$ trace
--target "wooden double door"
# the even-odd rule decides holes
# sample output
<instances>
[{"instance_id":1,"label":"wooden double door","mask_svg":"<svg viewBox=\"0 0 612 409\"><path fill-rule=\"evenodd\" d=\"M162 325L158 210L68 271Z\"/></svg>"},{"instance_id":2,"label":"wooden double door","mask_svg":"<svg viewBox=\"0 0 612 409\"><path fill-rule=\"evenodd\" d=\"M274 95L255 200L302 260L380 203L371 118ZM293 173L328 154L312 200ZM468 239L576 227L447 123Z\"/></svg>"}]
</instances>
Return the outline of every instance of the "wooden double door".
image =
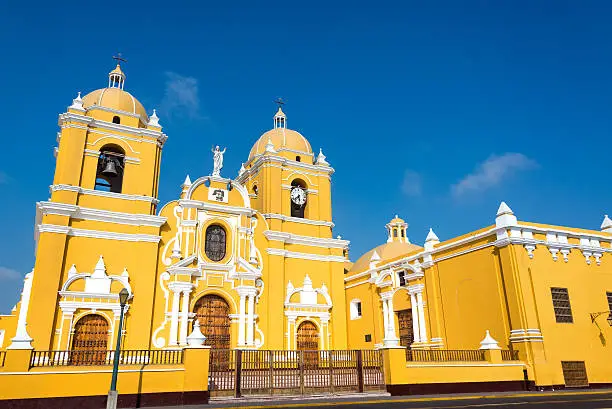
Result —
<instances>
[{"instance_id":1,"label":"wooden double door","mask_svg":"<svg viewBox=\"0 0 612 409\"><path fill-rule=\"evenodd\" d=\"M296 348L299 351L304 351L304 365L306 368L311 367L317 367L319 360L319 332L315 324L310 321L303 321L298 327L297 331Z\"/></svg>"},{"instance_id":2,"label":"wooden double door","mask_svg":"<svg viewBox=\"0 0 612 409\"><path fill-rule=\"evenodd\" d=\"M230 349L231 345L230 324L230 309L229 305L222 297L210 294L201 298L195 303L194 311L199 322L200 326L200 330L206 338L204 344L210 346L214 349Z\"/></svg>"},{"instance_id":3,"label":"wooden double door","mask_svg":"<svg viewBox=\"0 0 612 409\"><path fill-rule=\"evenodd\" d=\"M97 365L104 364L107 358L109 331L108 323L106 319L100 315L96 314L89 314L78 320L75 326L72 342L72 349L70 355L70 363L74 365Z\"/></svg>"},{"instance_id":4,"label":"wooden double door","mask_svg":"<svg viewBox=\"0 0 612 409\"><path fill-rule=\"evenodd\" d=\"M412 309L405 309L397 312L399 325L399 331L400 345L406 347L410 347L414 340L414 336L412 314Z\"/></svg>"}]
</instances>

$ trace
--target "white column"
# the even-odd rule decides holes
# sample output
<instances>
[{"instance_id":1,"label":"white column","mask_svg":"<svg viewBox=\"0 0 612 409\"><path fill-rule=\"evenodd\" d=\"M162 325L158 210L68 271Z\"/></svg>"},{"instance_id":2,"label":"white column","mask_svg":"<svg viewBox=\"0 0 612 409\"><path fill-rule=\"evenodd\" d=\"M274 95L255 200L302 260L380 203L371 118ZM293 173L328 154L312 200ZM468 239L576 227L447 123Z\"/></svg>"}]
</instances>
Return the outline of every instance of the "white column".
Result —
<instances>
[{"instance_id":1,"label":"white column","mask_svg":"<svg viewBox=\"0 0 612 409\"><path fill-rule=\"evenodd\" d=\"M422 296L422 292L418 292L416 295L417 299L418 311L419 322L420 342L428 342L424 310L424 306Z\"/></svg>"},{"instance_id":2,"label":"white column","mask_svg":"<svg viewBox=\"0 0 612 409\"><path fill-rule=\"evenodd\" d=\"M418 311L418 305L416 299L416 297L414 293L410 293L411 299L411 307L413 326L413 334L414 342L420 342L420 329Z\"/></svg>"},{"instance_id":3,"label":"white column","mask_svg":"<svg viewBox=\"0 0 612 409\"><path fill-rule=\"evenodd\" d=\"M29 335L26 328L27 324L27 316L32 287L33 271L25 275L25 277L21 300L20 310L17 323L16 334L11 340L11 344L6 349L33 349L31 343L33 340Z\"/></svg>"},{"instance_id":4,"label":"white column","mask_svg":"<svg viewBox=\"0 0 612 409\"><path fill-rule=\"evenodd\" d=\"M382 302L383 306L383 327L384 339L388 338L389 329L388 316L388 309L387 300L383 298Z\"/></svg>"},{"instance_id":5,"label":"white column","mask_svg":"<svg viewBox=\"0 0 612 409\"><path fill-rule=\"evenodd\" d=\"M173 298L172 305L170 329L169 340L169 345L173 346L177 346L177 337L178 319L179 311L180 293L181 295L180 289L173 287L169 288L173 291Z\"/></svg>"},{"instance_id":6,"label":"white column","mask_svg":"<svg viewBox=\"0 0 612 409\"><path fill-rule=\"evenodd\" d=\"M182 300L182 306L180 316L180 324L179 341L180 345L186 345L187 341L188 324L189 308L189 303L190 299L189 295L191 291L191 288L187 288L182 290L183 297Z\"/></svg>"},{"instance_id":7,"label":"white column","mask_svg":"<svg viewBox=\"0 0 612 409\"><path fill-rule=\"evenodd\" d=\"M252 346L254 345L254 300L255 294L248 294L248 305L247 328L246 335L247 341L247 345Z\"/></svg>"},{"instance_id":8,"label":"white column","mask_svg":"<svg viewBox=\"0 0 612 409\"><path fill-rule=\"evenodd\" d=\"M388 304L388 310L389 318L388 316L389 330L389 338L396 338L395 327L394 311L393 302L391 298L387 300Z\"/></svg>"},{"instance_id":9,"label":"white column","mask_svg":"<svg viewBox=\"0 0 612 409\"><path fill-rule=\"evenodd\" d=\"M239 324L238 333L238 346L244 346L245 342L245 302L246 294L242 293L240 296Z\"/></svg>"}]
</instances>

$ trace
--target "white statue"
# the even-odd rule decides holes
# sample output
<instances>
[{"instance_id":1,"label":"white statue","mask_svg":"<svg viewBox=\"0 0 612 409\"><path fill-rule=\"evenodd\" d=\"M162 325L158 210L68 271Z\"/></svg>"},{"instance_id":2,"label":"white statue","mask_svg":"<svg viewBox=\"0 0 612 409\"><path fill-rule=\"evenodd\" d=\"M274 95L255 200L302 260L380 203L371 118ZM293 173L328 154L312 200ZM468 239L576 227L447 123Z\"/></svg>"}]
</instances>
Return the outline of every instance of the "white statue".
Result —
<instances>
[{"instance_id":1,"label":"white statue","mask_svg":"<svg viewBox=\"0 0 612 409\"><path fill-rule=\"evenodd\" d=\"M212 176L216 176L218 177L220 176L220 172L223 166L223 156L226 150L226 148L224 148L222 152L217 144L217 146L212 150L214 156L213 158L214 164Z\"/></svg>"}]
</instances>

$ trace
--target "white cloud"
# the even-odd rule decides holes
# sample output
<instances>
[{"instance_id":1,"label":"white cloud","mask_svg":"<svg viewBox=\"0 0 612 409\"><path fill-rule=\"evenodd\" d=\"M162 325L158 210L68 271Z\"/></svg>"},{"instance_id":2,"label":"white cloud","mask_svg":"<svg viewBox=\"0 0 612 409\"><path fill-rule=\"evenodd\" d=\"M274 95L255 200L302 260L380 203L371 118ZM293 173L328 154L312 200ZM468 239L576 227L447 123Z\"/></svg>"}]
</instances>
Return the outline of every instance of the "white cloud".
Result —
<instances>
[{"instance_id":1,"label":"white cloud","mask_svg":"<svg viewBox=\"0 0 612 409\"><path fill-rule=\"evenodd\" d=\"M409 196L420 196L422 189L422 181L421 176L416 172L408 169L404 171L404 176L401 188L403 193Z\"/></svg>"},{"instance_id":2,"label":"white cloud","mask_svg":"<svg viewBox=\"0 0 612 409\"><path fill-rule=\"evenodd\" d=\"M537 162L520 153L505 153L499 156L493 155L483 162L479 164L473 172L467 175L456 184L451 187L452 194L456 196L460 196L470 192L482 191L495 186L512 175L519 171L527 170L537 167Z\"/></svg>"},{"instance_id":3,"label":"white cloud","mask_svg":"<svg viewBox=\"0 0 612 409\"><path fill-rule=\"evenodd\" d=\"M198 81L196 78L185 76L172 72L165 72L166 76L165 93L160 106L160 111L169 116L176 114L181 114L186 115L192 118L196 118L199 116L200 104L198 86Z\"/></svg>"},{"instance_id":4,"label":"white cloud","mask_svg":"<svg viewBox=\"0 0 612 409\"><path fill-rule=\"evenodd\" d=\"M16 280L22 277L22 274L19 272L10 268L0 266L0 280Z\"/></svg>"}]
</instances>

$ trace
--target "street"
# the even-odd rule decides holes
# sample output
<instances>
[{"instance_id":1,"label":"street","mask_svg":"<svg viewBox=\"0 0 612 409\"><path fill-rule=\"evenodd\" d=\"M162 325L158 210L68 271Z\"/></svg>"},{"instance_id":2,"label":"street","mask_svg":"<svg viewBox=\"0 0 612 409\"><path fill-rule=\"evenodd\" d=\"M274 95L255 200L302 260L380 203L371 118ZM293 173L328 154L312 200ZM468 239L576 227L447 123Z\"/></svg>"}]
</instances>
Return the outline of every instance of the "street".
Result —
<instances>
[{"instance_id":1,"label":"street","mask_svg":"<svg viewBox=\"0 0 612 409\"><path fill-rule=\"evenodd\" d=\"M265 401L240 400L228 401L212 401L209 405L193 406L190 408L230 409L228 408L255 409L307 408L326 409L342 407L349 409L444 409L454 408L458 409L483 408L535 408L539 409L552 408L577 409L612 408L612 391L608 390L596 391L590 391L586 391L513 393L472 395L448 395L401 397L371 396L352 396L344 399L336 397L331 399L319 398L307 400Z\"/></svg>"}]
</instances>

